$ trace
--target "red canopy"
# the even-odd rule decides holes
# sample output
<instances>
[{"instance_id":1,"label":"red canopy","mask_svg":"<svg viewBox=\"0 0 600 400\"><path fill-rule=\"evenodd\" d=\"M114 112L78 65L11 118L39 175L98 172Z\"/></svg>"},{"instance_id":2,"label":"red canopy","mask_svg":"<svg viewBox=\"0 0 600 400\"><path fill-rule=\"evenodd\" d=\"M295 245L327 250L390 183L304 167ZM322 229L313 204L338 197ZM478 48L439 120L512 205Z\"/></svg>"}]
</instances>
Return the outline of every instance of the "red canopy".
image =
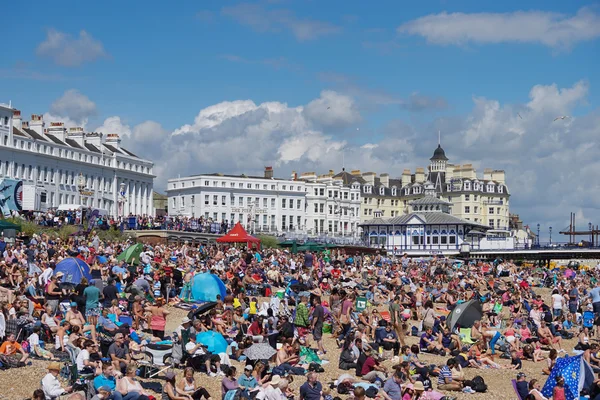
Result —
<instances>
[{"instance_id":1,"label":"red canopy","mask_svg":"<svg viewBox=\"0 0 600 400\"><path fill-rule=\"evenodd\" d=\"M217 242L224 243L247 243L250 248L253 242L258 245L260 244L260 239L248 234L239 222L227 233L227 234L217 239Z\"/></svg>"}]
</instances>

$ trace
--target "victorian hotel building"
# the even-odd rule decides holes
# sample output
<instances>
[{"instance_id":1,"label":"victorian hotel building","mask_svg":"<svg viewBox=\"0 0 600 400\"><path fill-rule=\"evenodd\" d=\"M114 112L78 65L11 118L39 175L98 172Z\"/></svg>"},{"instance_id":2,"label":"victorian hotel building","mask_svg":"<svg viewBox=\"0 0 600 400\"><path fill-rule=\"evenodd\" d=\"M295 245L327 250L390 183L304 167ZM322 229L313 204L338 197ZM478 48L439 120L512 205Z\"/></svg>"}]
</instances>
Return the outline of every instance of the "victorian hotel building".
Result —
<instances>
[{"instance_id":1,"label":"victorian hotel building","mask_svg":"<svg viewBox=\"0 0 600 400\"><path fill-rule=\"evenodd\" d=\"M335 178L332 171L328 174L319 176L312 172L298 176L295 172L290 179L274 178L272 167L266 167L263 176L232 175L218 173L206 174L169 179L167 193L169 199L168 212L170 216L198 217L202 216L215 222L242 223L250 232L257 233L286 234L289 238L297 235L357 237L359 226L360 190L358 185L352 186L344 185L341 179Z\"/></svg>"},{"instance_id":2,"label":"victorian hotel building","mask_svg":"<svg viewBox=\"0 0 600 400\"><path fill-rule=\"evenodd\" d=\"M80 205L87 207L105 209L111 216L144 215L153 215L153 163L137 156L121 146L121 141L118 134L86 133L82 128L74 127L67 129L62 122L53 122L47 125L41 115L32 115L30 122L22 121L21 112L5 104L0 104L0 177L23 181L23 196L34 196L30 199L24 197L23 204L34 204L35 211L45 211L59 206Z\"/></svg>"}]
</instances>

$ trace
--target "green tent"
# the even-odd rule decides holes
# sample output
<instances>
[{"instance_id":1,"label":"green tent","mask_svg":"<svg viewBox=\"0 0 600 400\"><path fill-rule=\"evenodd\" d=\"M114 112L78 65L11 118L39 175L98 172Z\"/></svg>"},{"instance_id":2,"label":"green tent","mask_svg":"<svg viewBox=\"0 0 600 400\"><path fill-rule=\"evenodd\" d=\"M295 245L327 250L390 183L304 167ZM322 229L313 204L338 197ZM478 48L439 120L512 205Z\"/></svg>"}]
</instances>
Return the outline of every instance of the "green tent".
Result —
<instances>
[{"instance_id":1,"label":"green tent","mask_svg":"<svg viewBox=\"0 0 600 400\"><path fill-rule=\"evenodd\" d=\"M129 264L136 265L140 263L140 254L143 250L143 245L139 243L130 246L117 257L117 261L124 261Z\"/></svg>"},{"instance_id":2,"label":"green tent","mask_svg":"<svg viewBox=\"0 0 600 400\"><path fill-rule=\"evenodd\" d=\"M298 248L297 241L294 240L292 245L291 250L292 254L297 254L298 252Z\"/></svg>"},{"instance_id":3,"label":"green tent","mask_svg":"<svg viewBox=\"0 0 600 400\"><path fill-rule=\"evenodd\" d=\"M281 247L291 247L297 242L294 240L286 240L277 244Z\"/></svg>"},{"instance_id":4,"label":"green tent","mask_svg":"<svg viewBox=\"0 0 600 400\"><path fill-rule=\"evenodd\" d=\"M6 229L13 229L17 231L21 231L21 225L19 225L9 222L5 220L0 220L0 231L4 231Z\"/></svg>"},{"instance_id":5,"label":"green tent","mask_svg":"<svg viewBox=\"0 0 600 400\"><path fill-rule=\"evenodd\" d=\"M305 242L303 245L298 247L297 250L300 251L321 251L325 249L325 245L315 242Z\"/></svg>"}]
</instances>

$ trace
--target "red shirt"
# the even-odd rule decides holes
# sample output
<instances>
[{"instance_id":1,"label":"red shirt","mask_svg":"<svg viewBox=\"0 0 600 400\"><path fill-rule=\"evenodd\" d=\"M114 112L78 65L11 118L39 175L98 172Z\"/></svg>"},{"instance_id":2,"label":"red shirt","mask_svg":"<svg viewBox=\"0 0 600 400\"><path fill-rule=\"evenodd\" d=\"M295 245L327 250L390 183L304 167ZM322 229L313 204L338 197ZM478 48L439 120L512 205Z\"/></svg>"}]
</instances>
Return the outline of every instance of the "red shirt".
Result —
<instances>
[{"instance_id":1,"label":"red shirt","mask_svg":"<svg viewBox=\"0 0 600 400\"><path fill-rule=\"evenodd\" d=\"M361 372L363 376L369 373L374 370L374 366L378 365L374 358L370 356L365 360L365 361L362 367L362 368Z\"/></svg>"},{"instance_id":2,"label":"red shirt","mask_svg":"<svg viewBox=\"0 0 600 400\"><path fill-rule=\"evenodd\" d=\"M340 278L341 274L341 270L337 268L333 269L332 269L331 273L333 278L337 279Z\"/></svg>"},{"instance_id":3,"label":"red shirt","mask_svg":"<svg viewBox=\"0 0 600 400\"><path fill-rule=\"evenodd\" d=\"M252 322L248 329L248 334L252 335L253 336L257 336L262 335L262 328L259 324L257 320L253 321L255 322Z\"/></svg>"}]
</instances>

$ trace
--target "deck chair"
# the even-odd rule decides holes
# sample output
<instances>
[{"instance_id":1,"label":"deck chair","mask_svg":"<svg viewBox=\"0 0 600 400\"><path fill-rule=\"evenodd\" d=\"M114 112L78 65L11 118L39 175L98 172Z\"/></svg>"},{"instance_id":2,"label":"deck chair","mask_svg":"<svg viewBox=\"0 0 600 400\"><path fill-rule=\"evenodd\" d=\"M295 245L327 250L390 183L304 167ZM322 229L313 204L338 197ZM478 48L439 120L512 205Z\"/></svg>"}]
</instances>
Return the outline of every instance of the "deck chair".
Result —
<instances>
[{"instance_id":1,"label":"deck chair","mask_svg":"<svg viewBox=\"0 0 600 400\"><path fill-rule=\"evenodd\" d=\"M138 365L145 367L141 370L144 372L142 378L152 378L165 370L173 367L172 346L152 344L145 345L142 355L142 358L137 360Z\"/></svg>"},{"instance_id":2,"label":"deck chair","mask_svg":"<svg viewBox=\"0 0 600 400\"><path fill-rule=\"evenodd\" d=\"M471 328L460 328L459 331L459 337L461 342L465 344L472 344L477 343L471 339Z\"/></svg>"},{"instance_id":3,"label":"deck chair","mask_svg":"<svg viewBox=\"0 0 600 400\"><path fill-rule=\"evenodd\" d=\"M517 381L514 379L511 380L512 386L516 394L517 398L517 400L523 400L520 395L517 389Z\"/></svg>"}]
</instances>

